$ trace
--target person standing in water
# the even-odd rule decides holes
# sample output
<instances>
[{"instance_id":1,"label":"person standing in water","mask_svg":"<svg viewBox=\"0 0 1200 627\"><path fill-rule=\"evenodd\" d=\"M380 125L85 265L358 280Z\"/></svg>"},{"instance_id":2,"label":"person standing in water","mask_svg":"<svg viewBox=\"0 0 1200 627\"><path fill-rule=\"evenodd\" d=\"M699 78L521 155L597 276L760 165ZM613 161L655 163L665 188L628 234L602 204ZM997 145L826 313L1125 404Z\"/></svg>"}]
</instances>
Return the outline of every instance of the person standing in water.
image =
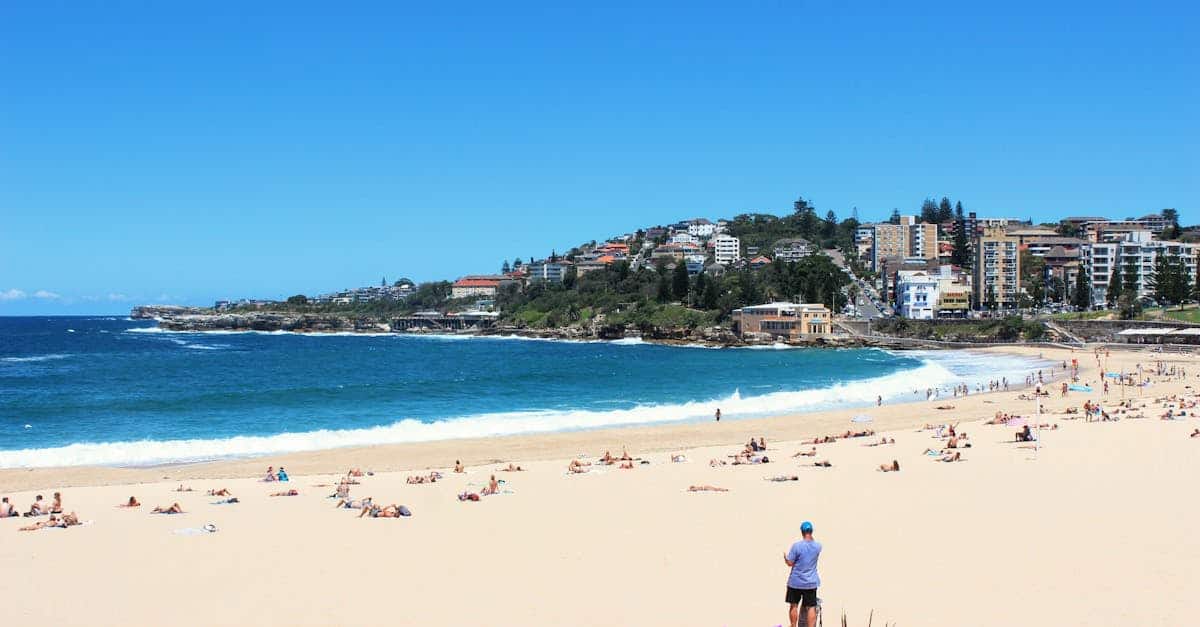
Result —
<instances>
[{"instance_id":1,"label":"person standing in water","mask_svg":"<svg viewBox=\"0 0 1200 627\"><path fill-rule=\"evenodd\" d=\"M720 408L717 408L715 414L715 422L719 422L721 418L721 412Z\"/></svg>"}]
</instances>

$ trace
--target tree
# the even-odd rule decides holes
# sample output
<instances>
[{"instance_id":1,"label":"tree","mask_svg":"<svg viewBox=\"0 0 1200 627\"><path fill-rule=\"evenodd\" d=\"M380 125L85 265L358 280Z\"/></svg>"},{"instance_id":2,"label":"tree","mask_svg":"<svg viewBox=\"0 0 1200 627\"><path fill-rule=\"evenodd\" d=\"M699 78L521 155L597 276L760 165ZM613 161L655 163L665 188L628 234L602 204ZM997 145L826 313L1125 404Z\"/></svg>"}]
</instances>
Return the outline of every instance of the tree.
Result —
<instances>
[{"instance_id":1,"label":"tree","mask_svg":"<svg viewBox=\"0 0 1200 627\"><path fill-rule=\"evenodd\" d=\"M691 293L696 300L699 300L702 296L706 287L706 276L702 268L701 271L696 276ZM689 303L689 305L693 303Z\"/></svg>"},{"instance_id":2,"label":"tree","mask_svg":"<svg viewBox=\"0 0 1200 627\"><path fill-rule=\"evenodd\" d=\"M300 294L288 297L286 301L288 305L306 305L308 302L307 296Z\"/></svg>"},{"instance_id":3,"label":"tree","mask_svg":"<svg viewBox=\"0 0 1200 627\"><path fill-rule=\"evenodd\" d=\"M576 286L578 275L576 267L572 265L565 270L563 277L563 287L567 289L572 289Z\"/></svg>"},{"instance_id":4,"label":"tree","mask_svg":"<svg viewBox=\"0 0 1200 627\"><path fill-rule=\"evenodd\" d=\"M387 287L388 285L387 281L385 276L381 278L380 288L381 287Z\"/></svg>"},{"instance_id":5,"label":"tree","mask_svg":"<svg viewBox=\"0 0 1200 627\"><path fill-rule=\"evenodd\" d=\"M922 203L920 214L920 221L927 223L936 223L938 216L938 205L932 198L926 198Z\"/></svg>"},{"instance_id":6,"label":"tree","mask_svg":"<svg viewBox=\"0 0 1200 627\"><path fill-rule=\"evenodd\" d=\"M719 308L719 300L721 296L721 291L718 281L709 279L706 283L700 297L701 307L706 310L712 310Z\"/></svg>"},{"instance_id":7,"label":"tree","mask_svg":"<svg viewBox=\"0 0 1200 627\"><path fill-rule=\"evenodd\" d=\"M1123 293L1127 292L1131 293L1136 297L1140 294L1141 290L1139 284L1139 257L1133 256L1128 258L1123 267Z\"/></svg>"},{"instance_id":8,"label":"tree","mask_svg":"<svg viewBox=\"0 0 1200 627\"><path fill-rule=\"evenodd\" d=\"M1092 306L1091 282L1086 268L1080 267L1076 277L1075 285L1072 296L1071 302L1079 311L1086 311Z\"/></svg>"},{"instance_id":9,"label":"tree","mask_svg":"<svg viewBox=\"0 0 1200 627\"><path fill-rule=\"evenodd\" d=\"M954 218L951 206L950 199L947 197L943 197L939 203L935 221L940 224L941 223L949 221Z\"/></svg>"},{"instance_id":10,"label":"tree","mask_svg":"<svg viewBox=\"0 0 1200 627\"><path fill-rule=\"evenodd\" d=\"M967 224L963 212L961 202L956 204L954 217L955 221L955 228L951 258L951 264L959 266L963 268L970 268L972 264L970 249L970 240L967 231Z\"/></svg>"},{"instance_id":11,"label":"tree","mask_svg":"<svg viewBox=\"0 0 1200 627\"><path fill-rule=\"evenodd\" d=\"M985 308L990 311L995 311L997 307L997 303L995 289L994 285L992 283L988 283L985 294Z\"/></svg>"},{"instance_id":12,"label":"tree","mask_svg":"<svg viewBox=\"0 0 1200 627\"><path fill-rule=\"evenodd\" d=\"M1111 275L1106 294L1106 301L1109 308L1115 308L1123 291L1122 272L1116 268L1112 268Z\"/></svg>"},{"instance_id":13,"label":"tree","mask_svg":"<svg viewBox=\"0 0 1200 627\"><path fill-rule=\"evenodd\" d=\"M894 208L892 213L887 222L891 224L900 224L900 213L898 208Z\"/></svg>"},{"instance_id":14,"label":"tree","mask_svg":"<svg viewBox=\"0 0 1200 627\"><path fill-rule=\"evenodd\" d=\"M1143 309L1140 301L1135 293L1127 291L1122 293L1118 300L1117 311L1118 317L1123 320L1130 320L1138 318L1142 313Z\"/></svg>"},{"instance_id":15,"label":"tree","mask_svg":"<svg viewBox=\"0 0 1200 627\"><path fill-rule=\"evenodd\" d=\"M1154 274L1146 279L1147 288L1153 290L1154 298L1165 306L1169 304L1180 304L1188 297L1190 290L1189 279L1186 266L1181 258L1177 255L1167 255L1163 254L1156 257L1154 268Z\"/></svg>"},{"instance_id":16,"label":"tree","mask_svg":"<svg viewBox=\"0 0 1200 627\"><path fill-rule=\"evenodd\" d=\"M675 300L686 302L690 285L686 263L681 260L676 263L671 280L671 292Z\"/></svg>"},{"instance_id":17,"label":"tree","mask_svg":"<svg viewBox=\"0 0 1200 627\"><path fill-rule=\"evenodd\" d=\"M512 264L512 267L514 270L519 268L522 267L523 263L521 258L519 257L515 257Z\"/></svg>"},{"instance_id":18,"label":"tree","mask_svg":"<svg viewBox=\"0 0 1200 627\"><path fill-rule=\"evenodd\" d=\"M501 270L501 274L507 274L511 271L511 267L508 260L504 260Z\"/></svg>"},{"instance_id":19,"label":"tree","mask_svg":"<svg viewBox=\"0 0 1200 627\"><path fill-rule=\"evenodd\" d=\"M1048 298L1051 302L1062 303L1066 301L1066 286L1063 278L1056 276L1052 276L1047 283L1046 287Z\"/></svg>"},{"instance_id":20,"label":"tree","mask_svg":"<svg viewBox=\"0 0 1200 627\"><path fill-rule=\"evenodd\" d=\"M1162 210L1161 215L1167 225L1159 237L1164 240L1178 239L1180 235L1180 228L1178 222L1178 213L1176 209L1172 208Z\"/></svg>"},{"instance_id":21,"label":"tree","mask_svg":"<svg viewBox=\"0 0 1200 627\"><path fill-rule=\"evenodd\" d=\"M656 298L660 303L665 303L671 301L671 285L664 273L660 273L657 283Z\"/></svg>"}]
</instances>

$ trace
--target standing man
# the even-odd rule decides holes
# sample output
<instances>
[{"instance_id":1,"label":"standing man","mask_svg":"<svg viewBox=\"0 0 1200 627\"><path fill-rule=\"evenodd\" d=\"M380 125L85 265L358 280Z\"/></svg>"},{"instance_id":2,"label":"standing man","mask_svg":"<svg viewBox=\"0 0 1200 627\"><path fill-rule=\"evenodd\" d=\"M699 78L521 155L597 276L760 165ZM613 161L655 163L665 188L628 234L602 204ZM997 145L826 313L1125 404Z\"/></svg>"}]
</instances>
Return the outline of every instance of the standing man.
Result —
<instances>
[{"instance_id":1,"label":"standing man","mask_svg":"<svg viewBox=\"0 0 1200 627\"><path fill-rule=\"evenodd\" d=\"M801 609L806 610L805 627L815 627L817 618L817 591L820 581L817 571L817 563L823 546L813 539L813 527L811 522L806 521L801 524L802 539L794 543L785 555L785 562L790 569L787 585L786 601L789 605L789 627L797 627Z\"/></svg>"},{"instance_id":2,"label":"standing man","mask_svg":"<svg viewBox=\"0 0 1200 627\"><path fill-rule=\"evenodd\" d=\"M721 418L721 412L720 408L717 408L715 414L715 422L719 422Z\"/></svg>"}]
</instances>

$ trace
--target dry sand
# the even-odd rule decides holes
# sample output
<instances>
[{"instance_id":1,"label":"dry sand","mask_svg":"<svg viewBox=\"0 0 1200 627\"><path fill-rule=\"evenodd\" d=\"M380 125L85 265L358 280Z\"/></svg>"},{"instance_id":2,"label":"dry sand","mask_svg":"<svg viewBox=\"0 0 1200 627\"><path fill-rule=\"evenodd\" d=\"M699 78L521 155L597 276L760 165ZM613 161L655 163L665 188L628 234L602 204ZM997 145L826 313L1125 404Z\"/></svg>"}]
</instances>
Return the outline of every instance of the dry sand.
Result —
<instances>
[{"instance_id":1,"label":"dry sand","mask_svg":"<svg viewBox=\"0 0 1200 627\"><path fill-rule=\"evenodd\" d=\"M17 533L29 519L0 521L0 606L7 622L53 625L360 625L785 625L783 551L797 538L799 522L810 519L826 549L821 559L822 596L831 626L845 609L854 625L890 621L905 625L1183 625L1193 621L1200 605L1184 587L1200 576L1200 543L1190 528L1200 517L1193 483L1200 470L1200 438L1187 437L1200 420L1159 421L1152 397L1192 392L1200 365L1194 356L1167 355L1164 362L1189 369L1187 380L1159 378L1143 393L1149 419L1091 423L1051 414L1040 452L1012 442L1012 427L979 424L999 410L1030 415L1035 407L1014 391L873 408L874 428L896 439L896 445L869 448L861 437L817 447L834 468L805 467L813 458L793 458L802 437L845 431L859 409L767 419L325 451L259 460L149 469L47 469L0 472L0 491L26 509L34 493L63 488L67 508L93 523L83 527ZM352 465L376 470L352 494L410 506L412 519L358 519L356 512L333 509L332 488L313 487ZM938 463L921 452L943 444L919 424L960 421L972 444L963 463ZM606 466L586 475L566 476L566 460L576 454L619 453L622 447L653 462L628 471ZM710 468L707 460L732 454L750 436L766 436L773 464ZM478 489L498 466L491 459L516 460L527 472L495 472L510 493L462 504L454 495L471 485ZM1081 361L1083 380L1098 383L1095 358L1087 351L1017 349ZM1109 370L1151 366L1158 354L1113 351ZM401 468L440 467L447 478L433 485L407 485ZM291 484L266 484L253 479L270 463L292 471ZM1046 399L1047 412L1102 398L1097 392ZM243 502L215 506L205 490L227 486ZM156 517L148 508L179 500L187 514ZM171 532L212 522L220 531L191 537ZM687 493L692 483L728 487L727 493ZM468 474L455 475L446 468L457 457L469 463ZM144 503L140 509L114 508L132 494ZM901 473L879 473L878 465L898 459ZM268 492L297 488L301 496L270 498ZM776 474L799 475L797 482L763 481ZM687 454L687 463L669 462L676 450ZM198 491L173 493L181 480ZM1105 407L1122 397L1115 385Z\"/></svg>"}]
</instances>

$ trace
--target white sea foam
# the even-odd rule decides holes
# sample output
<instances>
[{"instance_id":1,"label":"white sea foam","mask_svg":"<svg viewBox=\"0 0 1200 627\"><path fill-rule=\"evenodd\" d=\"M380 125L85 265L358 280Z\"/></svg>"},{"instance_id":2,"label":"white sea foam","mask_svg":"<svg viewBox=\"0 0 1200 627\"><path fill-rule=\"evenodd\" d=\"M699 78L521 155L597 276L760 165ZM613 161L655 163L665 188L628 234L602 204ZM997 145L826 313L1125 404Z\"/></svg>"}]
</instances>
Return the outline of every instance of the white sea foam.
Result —
<instances>
[{"instance_id":1,"label":"white sea foam","mask_svg":"<svg viewBox=\"0 0 1200 627\"><path fill-rule=\"evenodd\" d=\"M736 392L726 397L675 404L643 405L624 409L508 412L455 417L428 423L407 419L388 425L368 428L287 433L268 436L240 436L231 438L70 444L62 447L0 451L0 468L88 465L146 465L277 454L343 447L550 432L645 424L708 420L718 406L729 419L798 413L828 408L874 405L877 395L886 399L911 400L915 386L947 389L955 383L982 383L1005 376L1012 382L1021 383L1025 375L1043 364L1025 358L976 354L907 352L903 355L923 359L918 367L879 377L808 390L776 392L748 397Z\"/></svg>"},{"instance_id":2,"label":"white sea foam","mask_svg":"<svg viewBox=\"0 0 1200 627\"><path fill-rule=\"evenodd\" d=\"M70 357L70 354L45 354L43 355L39 355L20 357L8 357L0 358L0 362L19 363L40 362L65 359Z\"/></svg>"}]
</instances>

